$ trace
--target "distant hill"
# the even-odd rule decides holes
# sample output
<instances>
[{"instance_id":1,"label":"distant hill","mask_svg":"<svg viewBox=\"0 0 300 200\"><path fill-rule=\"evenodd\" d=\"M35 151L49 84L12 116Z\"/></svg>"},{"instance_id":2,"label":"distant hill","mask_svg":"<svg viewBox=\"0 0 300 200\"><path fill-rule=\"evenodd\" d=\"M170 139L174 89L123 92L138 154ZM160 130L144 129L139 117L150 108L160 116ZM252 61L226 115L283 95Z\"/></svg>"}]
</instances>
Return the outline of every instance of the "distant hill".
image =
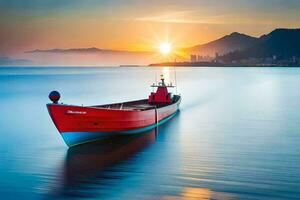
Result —
<instances>
[{"instance_id":1,"label":"distant hill","mask_svg":"<svg viewBox=\"0 0 300 200\"><path fill-rule=\"evenodd\" d=\"M75 66L84 65L107 66L132 65L144 65L153 62L153 53L144 51L117 50L111 49L105 49L93 47L89 48L74 48L62 49L58 48L46 49L38 49L27 51L25 52L25 56L31 60L35 61L35 65L70 65Z\"/></svg>"},{"instance_id":2,"label":"distant hill","mask_svg":"<svg viewBox=\"0 0 300 200\"><path fill-rule=\"evenodd\" d=\"M294 56L300 57L300 29L276 29L268 34L261 36L258 40L254 45L242 50L237 50L228 54L223 56L222 59L226 61L234 60L238 60L250 58L261 58L272 57L274 54L278 58L282 59L286 58L290 58Z\"/></svg>"},{"instance_id":3,"label":"distant hill","mask_svg":"<svg viewBox=\"0 0 300 200\"><path fill-rule=\"evenodd\" d=\"M34 63L30 60L24 59L18 59L7 57L0 57L0 65L3 65L1 66L6 65L28 65Z\"/></svg>"},{"instance_id":4,"label":"distant hill","mask_svg":"<svg viewBox=\"0 0 300 200\"><path fill-rule=\"evenodd\" d=\"M236 32L235 32L214 41L208 43L187 48L184 50L190 53L193 53L205 56L203 55L215 56L215 53L218 53L220 55L226 54L233 51L239 50L243 50L252 46L258 43L259 39L257 38Z\"/></svg>"},{"instance_id":5,"label":"distant hill","mask_svg":"<svg viewBox=\"0 0 300 200\"><path fill-rule=\"evenodd\" d=\"M94 47L90 47L92 48L82 48L64 49L46 49L44 50L38 49L30 51L26 51L25 53L111 53L109 54L113 53L128 54L147 53L148 52L143 52L127 51L117 50L105 49L101 49Z\"/></svg>"}]
</instances>

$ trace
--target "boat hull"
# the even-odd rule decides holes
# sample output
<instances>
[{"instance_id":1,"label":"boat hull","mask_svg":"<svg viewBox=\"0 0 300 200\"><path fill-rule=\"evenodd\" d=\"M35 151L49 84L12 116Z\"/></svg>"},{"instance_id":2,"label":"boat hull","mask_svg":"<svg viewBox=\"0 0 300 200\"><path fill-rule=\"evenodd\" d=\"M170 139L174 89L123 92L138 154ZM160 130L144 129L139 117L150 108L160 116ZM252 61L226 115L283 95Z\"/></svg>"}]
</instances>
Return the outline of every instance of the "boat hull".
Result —
<instances>
[{"instance_id":1,"label":"boat hull","mask_svg":"<svg viewBox=\"0 0 300 200\"><path fill-rule=\"evenodd\" d=\"M66 143L69 147L111 136L142 133L154 128L159 125L165 122L174 116L178 110L181 98L179 97L177 101L169 105L157 108L149 109L145 110L111 109L100 107L88 107L59 104L47 104L48 111L56 127Z\"/></svg>"}]
</instances>

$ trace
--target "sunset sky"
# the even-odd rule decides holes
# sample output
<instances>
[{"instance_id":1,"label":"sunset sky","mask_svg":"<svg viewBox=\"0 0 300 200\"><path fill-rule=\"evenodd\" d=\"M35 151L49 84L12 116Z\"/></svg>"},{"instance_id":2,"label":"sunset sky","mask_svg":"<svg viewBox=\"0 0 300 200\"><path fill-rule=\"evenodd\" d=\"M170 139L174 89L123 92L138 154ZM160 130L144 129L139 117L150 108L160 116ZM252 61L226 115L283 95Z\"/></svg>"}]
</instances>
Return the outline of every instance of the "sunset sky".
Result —
<instances>
[{"instance_id":1,"label":"sunset sky","mask_svg":"<svg viewBox=\"0 0 300 200\"><path fill-rule=\"evenodd\" d=\"M278 27L291 28L300 28L300 0L294 0L210 0L166 0L154 1L130 0L126 1L118 0L34 0L0 0L0 56L24 58L23 52L35 49L68 48L96 47L100 48L137 51L154 51L161 42L170 41L174 47L186 47L205 43L236 31L256 36L269 32Z\"/></svg>"}]
</instances>

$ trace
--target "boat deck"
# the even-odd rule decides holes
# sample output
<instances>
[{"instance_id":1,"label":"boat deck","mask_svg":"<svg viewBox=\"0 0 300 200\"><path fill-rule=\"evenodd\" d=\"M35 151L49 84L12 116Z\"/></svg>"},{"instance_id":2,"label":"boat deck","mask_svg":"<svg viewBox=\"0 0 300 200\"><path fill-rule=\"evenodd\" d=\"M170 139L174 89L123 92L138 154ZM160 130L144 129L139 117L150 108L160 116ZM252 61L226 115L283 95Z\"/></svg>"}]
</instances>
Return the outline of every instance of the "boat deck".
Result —
<instances>
[{"instance_id":1,"label":"boat deck","mask_svg":"<svg viewBox=\"0 0 300 200\"><path fill-rule=\"evenodd\" d=\"M92 107L103 108L117 110L146 110L155 108L155 105L151 105L149 104L147 99L145 99L143 100L142 100L127 102L120 103L110 104L96 106L94 106Z\"/></svg>"},{"instance_id":2,"label":"boat deck","mask_svg":"<svg viewBox=\"0 0 300 200\"><path fill-rule=\"evenodd\" d=\"M139 111L153 109L156 108L154 107L158 108L166 106L171 104L150 104L148 103L148 99L144 99L140 100L127 102L118 103L101 105L93 106L92 107L109 109L116 110L141 110ZM172 104L176 102L180 99L180 96L176 95L175 94L172 100Z\"/></svg>"}]
</instances>

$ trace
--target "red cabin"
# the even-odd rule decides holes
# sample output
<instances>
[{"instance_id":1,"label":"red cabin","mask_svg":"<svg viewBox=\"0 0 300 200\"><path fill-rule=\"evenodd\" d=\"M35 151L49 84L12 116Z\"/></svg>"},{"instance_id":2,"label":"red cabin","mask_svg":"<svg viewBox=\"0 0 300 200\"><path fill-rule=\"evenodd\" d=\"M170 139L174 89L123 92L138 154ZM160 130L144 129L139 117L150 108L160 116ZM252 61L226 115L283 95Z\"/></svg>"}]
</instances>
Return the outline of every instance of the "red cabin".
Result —
<instances>
[{"instance_id":1,"label":"red cabin","mask_svg":"<svg viewBox=\"0 0 300 200\"><path fill-rule=\"evenodd\" d=\"M148 103L151 104L171 104L172 102L172 94L168 92L168 87L175 87L171 85L173 84L167 85L165 84L163 75L161 75L161 82L157 85L153 84L151 87L157 87L157 88L156 92L151 92L150 96L149 94Z\"/></svg>"}]
</instances>

